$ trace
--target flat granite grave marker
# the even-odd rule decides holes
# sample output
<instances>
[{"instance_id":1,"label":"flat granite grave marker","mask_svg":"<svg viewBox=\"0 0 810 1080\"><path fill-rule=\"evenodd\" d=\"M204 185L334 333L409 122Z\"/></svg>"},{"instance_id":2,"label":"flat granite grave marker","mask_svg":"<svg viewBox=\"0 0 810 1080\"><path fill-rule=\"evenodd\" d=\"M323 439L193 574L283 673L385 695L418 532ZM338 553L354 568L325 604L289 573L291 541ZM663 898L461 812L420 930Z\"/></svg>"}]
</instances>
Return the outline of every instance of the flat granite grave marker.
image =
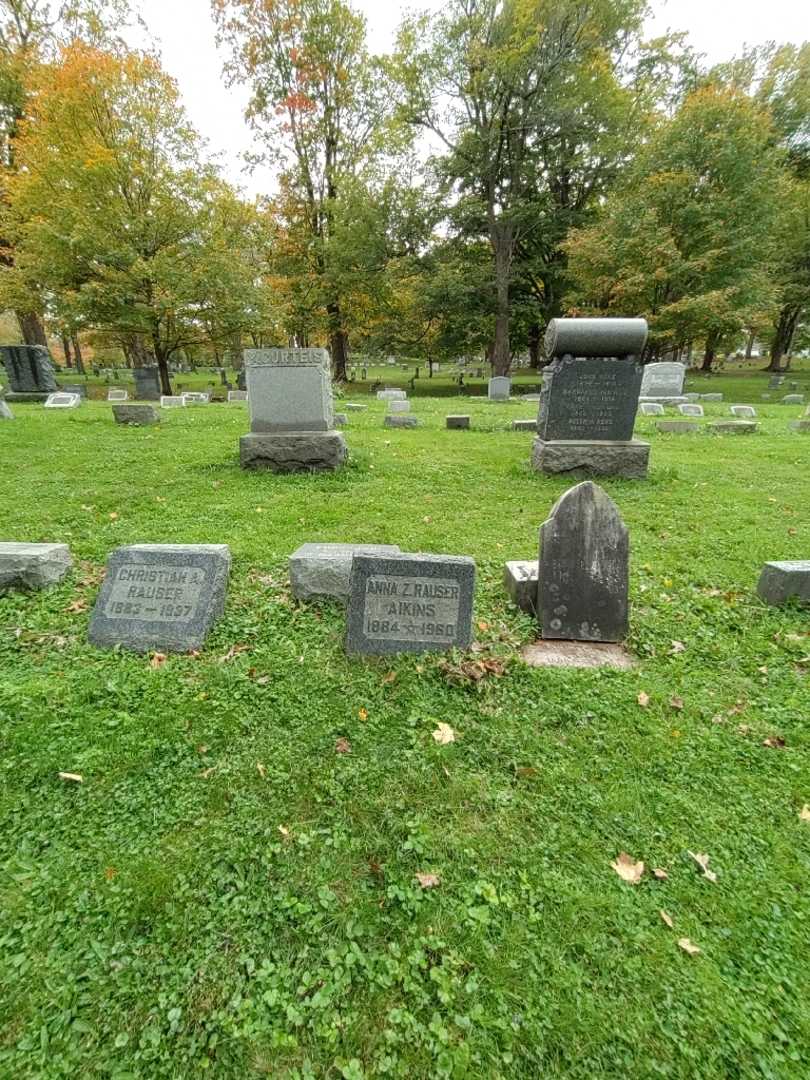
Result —
<instances>
[{"instance_id":1,"label":"flat granite grave marker","mask_svg":"<svg viewBox=\"0 0 810 1080\"><path fill-rule=\"evenodd\" d=\"M335 429L329 354L324 348L245 350L245 366L252 431L240 439L240 464L244 469L269 469L276 472L288 472L333 470L343 465L347 455L345 437Z\"/></svg>"},{"instance_id":2,"label":"flat granite grave marker","mask_svg":"<svg viewBox=\"0 0 810 1080\"><path fill-rule=\"evenodd\" d=\"M413 428L417 427L419 422L417 416L405 415L397 415L387 414L384 418L384 427L389 428Z\"/></svg>"},{"instance_id":3,"label":"flat granite grave marker","mask_svg":"<svg viewBox=\"0 0 810 1080\"><path fill-rule=\"evenodd\" d=\"M782 605L793 598L803 604L810 604L810 560L768 562L763 567L756 591L761 599L772 605Z\"/></svg>"},{"instance_id":4,"label":"flat granite grave marker","mask_svg":"<svg viewBox=\"0 0 810 1080\"><path fill-rule=\"evenodd\" d=\"M411 408L411 403L407 400L390 400L388 404L389 413L409 413Z\"/></svg>"},{"instance_id":5,"label":"flat granite grave marker","mask_svg":"<svg viewBox=\"0 0 810 1080\"><path fill-rule=\"evenodd\" d=\"M182 395L162 395L160 399L160 404L161 408L185 407L186 403Z\"/></svg>"},{"instance_id":6,"label":"flat granite grave marker","mask_svg":"<svg viewBox=\"0 0 810 1080\"><path fill-rule=\"evenodd\" d=\"M124 404L113 404L112 409L116 424L135 426L151 426L160 422L159 414L155 407L149 404L122 403Z\"/></svg>"},{"instance_id":7,"label":"flat granite grave marker","mask_svg":"<svg viewBox=\"0 0 810 1080\"><path fill-rule=\"evenodd\" d=\"M350 581L353 558L358 554L383 555L400 554L400 547L392 545L330 543L306 543L297 549L289 558L289 573L292 592L298 600L307 601L317 597L331 597L345 603L350 592Z\"/></svg>"},{"instance_id":8,"label":"flat granite grave marker","mask_svg":"<svg viewBox=\"0 0 810 1080\"><path fill-rule=\"evenodd\" d=\"M512 423L512 430L517 431L530 431L536 433L537 431L537 423L536 419L515 419Z\"/></svg>"},{"instance_id":9,"label":"flat granite grave marker","mask_svg":"<svg viewBox=\"0 0 810 1080\"><path fill-rule=\"evenodd\" d=\"M735 434L739 435L750 434L757 432L759 424L755 421L745 420L723 420L710 423L705 430L713 434Z\"/></svg>"},{"instance_id":10,"label":"flat granite grave marker","mask_svg":"<svg viewBox=\"0 0 810 1080\"><path fill-rule=\"evenodd\" d=\"M686 403L684 404L679 404L677 407L680 414L685 416L700 417L700 418L704 417L704 411L702 405L695 403Z\"/></svg>"},{"instance_id":11,"label":"flat granite grave marker","mask_svg":"<svg viewBox=\"0 0 810 1080\"><path fill-rule=\"evenodd\" d=\"M7 400L13 402L43 402L49 394L58 390L53 367L48 348L38 345L18 345L14 346L0 346L0 359L9 379L10 389L5 395Z\"/></svg>"},{"instance_id":12,"label":"flat granite grave marker","mask_svg":"<svg viewBox=\"0 0 810 1080\"><path fill-rule=\"evenodd\" d=\"M730 414L739 418L756 418L757 416L756 409L749 405L730 405Z\"/></svg>"},{"instance_id":13,"label":"flat granite grave marker","mask_svg":"<svg viewBox=\"0 0 810 1080\"><path fill-rule=\"evenodd\" d=\"M56 392L47 396L43 406L46 408L76 408L80 406L82 400L80 395L61 392Z\"/></svg>"},{"instance_id":14,"label":"flat granite grave marker","mask_svg":"<svg viewBox=\"0 0 810 1080\"><path fill-rule=\"evenodd\" d=\"M353 559L347 620L346 652L377 655L467 648L472 642L472 619L475 578L475 561L468 557L419 553L382 556L357 554Z\"/></svg>"},{"instance_id":15,"label":"flat granite grave marker","mask_svg":"<svg viewBox=\"0 0 810 1080\"><path fill-rule=\"evenodd\" d=\"M724 397L723 393L705 393L700 395L700 399L703 401L716 402L722 402Z\"/></svg>"},{"instance_id":16,"label":"flat granite grave marker","mask_svg":"<svg viewBox=\"0 0 810 1080\"><path fill-rule=\"evenodd\" d=\"M107 396L107 400L109 403L116 402L124 402L128 400L129 396L126 390L114 388L109 388Z\"/></svg>"},{"instance_id":17,"label":"flat granite grave marker","mask_svg":"<svg viewBox=\"0 0 810 1080\"><path fill-rule=\"evenodd\" d=\"M799 405L804 404L804 394L788 394L781 399L781 403L787 405Z\"/></svg>"},{"instance_id":18,"label":"flat granite grave marker","mask_svg":"<svg viewBox=\"0 0 810 1080\"><path fill-rule=\"evenodd\" d=\"M141 653L152 650L182 652L200 648L211 626L224 610L231 559L228 545L155 545L141 544L117 548L108 558L105 578L94 609L89 628L89 641L100 647L122 647Z\"/></svg>"},{"instance_id":19,"label":"flat granite grave marker","mask_svg":"<svg viewBox=\"0 0 810 1080\"><path fill-rule=\"evenodd\" d=\"M227 394L227 402L240 402L248 400L248 395L246 390L229 390Z\"/></svg>"},{"instance_id":20,"label":"flat granite grave marker","mask_svg":"<svg viewBox=\"0 0 810 1080\"><path fill-rule=\"evenodd\" d=\"M639 407L640 413L645 416L659 416L665 414L665 409L663 405L659 403L647 402L642 402Z\"/></svg>"},{"instance_id":21,"label":"flat granite grave marker","mask_svg":"<svg viewBox=\"0 0 810 1080\"><path fill-rule=\"evenodd\" d=\"M546 333L546 353L553 358L544 371L532 462L535 471L550 473L583 470L598 474L640 478L646 477L650 448L648 443L633 439L642 374L637 356L646 341L647 323L642 319L552 319ZM594 355L597 348L611 349L616 354Z\"/></svg>"},{"instance_id":22,"label":"flat granite grave marker","mask_svg":"<svg viewBox=\"0 0 810 1080\"><path fill-rule=\"evenodd\" d=\"M656 422L656 428L660 433L677 434L685 434L697 432L701 430L701 425L695 421L668 419L666 420L660 420Z\"/></svg>"},{"instance_id":23,"label":"flat granite grave marker","mask_svg":"<svg viewBox=\"0 0 810 1080\"><path fill-rule=\"evenodd\" d=\"M68 545L56 543L36 543L0 542L0 592L13 589L24 590L40 589L57 583L65 577L73 564Z\"/></svg>"},{"instance_id":24,"label":"flat granite grave marker","mask_svg":"<svg viewBox=\"0 0 810 1080\"><path fill-rule=\"evenodd\" d=\"M538 608L543 638L615 642L625 638L628 629L629 536L616 506L599 485L586 481L565 492L554 506L549 517L540 530Z\"/></svg>"},{"instance_id":25,"label":"flat granite grave marker","mask_svg":"<svg viewBox=\"0 0 810 1080\"><path fill-rule=\"evenodd\" d=\"M0 399L0 419L5 420L10 420L14 419L14 414L4 399Z\"/></svg>"},{"instance_id":26,"label":"flat granite grave marker","mask_svg":"<svg viewBox=\"0 0 810 1080\"><path fill-rule=\"evenodd\" d=\"M449 429L459 429L468 430L470 426L471 415L464 415L459 414L455 415L450 415L446 416L446 427Z\"/></svg>"},{"instance_id":27,"label":"flat granite grave marker","mask_svg":"<svg viewBox=\"0 0 810 1080\"><path fill-rule=\"evenodd\" d=\"M407 400L407 393L405 390L395 389L384 389L377 392L376 396L377 400L386 401L403 401Z\"/></svg>"},{"instance_id":28,"label":"flat granite grave marker","mask_svg":"<svg viewBox=\"0 0 810 1080\"><path fill-rule=\"evenodd\" d=\"M210 403L210 396L208 393L200 392L185 392L181 395L185 405L204 405Z\"/></svg>"}]
</instances>

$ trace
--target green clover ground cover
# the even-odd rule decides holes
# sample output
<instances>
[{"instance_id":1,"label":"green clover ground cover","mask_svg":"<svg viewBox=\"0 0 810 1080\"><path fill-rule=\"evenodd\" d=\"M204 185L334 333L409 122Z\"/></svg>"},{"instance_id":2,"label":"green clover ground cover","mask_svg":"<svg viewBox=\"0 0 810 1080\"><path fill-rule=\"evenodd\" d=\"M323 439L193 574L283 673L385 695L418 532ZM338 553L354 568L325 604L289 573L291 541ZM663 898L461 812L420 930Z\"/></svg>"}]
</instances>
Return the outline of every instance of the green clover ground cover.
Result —
<instances>
[{"instance_id":1,"label":"green clover ground cover","mask_svg":"<svg viewBox=\"0 0 810 1080\"><path fill-rule=\"evenodd\" d=\"M103 403L62 414L18 405L16 421L0 426L2 539L67 542L77 559L74 575L52 591L0 597L0 862L0 1077L221 1077L807 1077L809 1069L810 824L799 817L809 800L810 622L806 611L766 609L752 591L764 560L810 556L810 438L787 430L801 409L761 404L761 432L751 437L659 436L646 418L637 429L654 444L648 482L604 481L631 529L632 648L641 660L635 672L532 670L517 659L533 625L507 605L500 582L504 560L534 556L538 527L570 480L534 476L527 467L532 435L505 430L536 407L420 398L418 430L384 431L381 403L350 415L351 464L337 475L280 477L240 472L235 449L248 417L240 404L167 411L160 429L117 429ZM392 541L404 549L470 554L478 561L477 638L505 670L476 682L455 678L439 656L349 660L342 651L343 611L333 604L299 606L287 591L286 558L302 541ZM199 656L143 657L91 649L85 636L103 562L112 547L133 542L228 543L234 559L227 609ZM647 865L640 885L624 883L609 865L623 851ZM475 431L445 431L444 413L471 411ZM453 727L457 741L441 746L431 737L439 722ZM702 876L689 852L708 854L716 883ZM439 885L422 889L417 873L438 875ZM691 956L677 944L683 937L702 950Z\"/></svg>"}]
</instances>

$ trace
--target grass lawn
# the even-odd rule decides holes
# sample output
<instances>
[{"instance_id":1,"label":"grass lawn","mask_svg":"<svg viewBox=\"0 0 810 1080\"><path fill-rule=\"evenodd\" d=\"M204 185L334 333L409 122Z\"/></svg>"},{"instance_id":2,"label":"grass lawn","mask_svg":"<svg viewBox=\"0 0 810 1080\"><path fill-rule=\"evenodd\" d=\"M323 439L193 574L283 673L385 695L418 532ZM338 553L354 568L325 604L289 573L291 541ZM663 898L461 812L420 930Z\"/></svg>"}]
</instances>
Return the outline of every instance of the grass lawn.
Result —
<instances>
[{"instance_id":1,"label":"grass lawn","mask_svg":"<svg viewBox=\"0 0 810 1080\"><path fill-rule=\"evenodd\" d=\"M506 603L500 580L505 559L534 557L538 527L570 480L539 477L527 469L532 435L506 430L536 406L420 398L417 430L383 430L381 402L349 417L350 466L336 475L278 477L239 471L236 440L249 426L243 404L167 410L160 429L116 428L104 403L62 413L15 405L17 420L0 424L0 538L67 542L76 560L75 574L50 592L0 597L0 946L0 1077L223 1078L499 1077L807 1077L810 1072L810 824L798 816L810 797L810 619L806 611L766 609L753 593L764 560L810 557L810 438L787 430L802 409L761 402L762 376L747 395L760 406L761 432L747 437L662 436L643 418L637 431L653 443L649 480L603 482L631 529L632 648L641 661L635 672L532 670L517 659L534 626ZM477 561L476 637L506 669L477 683L464 681L442 655L350 660L342 652L343 611L333 604L299 606L288 593L286 557L303 541L389 541L405 549L472 555ZM115 546L136 542L228 543L234 559L227 609L199 656L170 656L166 662L88 647L86 628L106 556ZM625 851L649 868L637 886L623 882L609 864ZM711 419L740 396L735 375L710 380L727 401L705 408ZM469 410L475 431L445 431L444 414ZM456 742L439 746L431 734L441 721L457 731ZM704 877L689 852L709 854L716 881ZM436 874L439 886L423 889L415 874ZM61 781L59 770L82 775L82 784ZM691 956L677 942L683 937L702 950Z\"/></svg>"}]
</instances>

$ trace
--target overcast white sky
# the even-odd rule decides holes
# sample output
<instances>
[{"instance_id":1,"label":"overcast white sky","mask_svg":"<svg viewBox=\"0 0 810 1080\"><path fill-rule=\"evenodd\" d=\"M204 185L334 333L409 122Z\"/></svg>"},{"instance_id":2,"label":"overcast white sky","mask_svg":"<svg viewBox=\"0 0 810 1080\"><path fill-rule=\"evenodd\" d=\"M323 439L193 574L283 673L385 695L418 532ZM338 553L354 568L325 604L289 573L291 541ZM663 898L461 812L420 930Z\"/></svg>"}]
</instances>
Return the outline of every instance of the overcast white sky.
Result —
<instances>
[{"instance_id":1,"label":"overcast white sky","mask_svg":"<svg viewBox=\"0 0 810 1080\"><path fill-rule=\"evenodd\" d=\"M247 93L243 87L225 88L221 73L223 57L216 48L209 0L140 0L141 14L161 48L165 68L177 81L192 122L208 141L210 151L218 155L227 177L253 194L272 189L272 177L259 171L251 176L242 171L241 155L251 147L252 135L242 116ZM810 36L810 19L807 0L674 0L651 0L655 14L648 25L651 36L669 28L687 31L692 45L712 62L728 59L746 44L752 45L771 40L799 43ZM438 8L443 0L353 0L355 6L367 15L371 51L382 52L389 47L402 14L409 9Z\"/></svg>"}]
</instances>

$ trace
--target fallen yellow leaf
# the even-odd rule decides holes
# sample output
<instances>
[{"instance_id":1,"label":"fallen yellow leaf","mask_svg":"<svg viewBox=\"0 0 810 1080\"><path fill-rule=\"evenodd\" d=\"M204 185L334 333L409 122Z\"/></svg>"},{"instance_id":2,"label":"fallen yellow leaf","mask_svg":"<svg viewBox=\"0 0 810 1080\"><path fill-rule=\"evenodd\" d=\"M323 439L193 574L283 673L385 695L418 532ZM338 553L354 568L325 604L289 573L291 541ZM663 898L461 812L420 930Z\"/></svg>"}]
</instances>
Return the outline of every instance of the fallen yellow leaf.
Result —
<instances>
[{"instance_id":1,"label":"fallen yellow leaf","mask_svg":"<svg viewBox=\"0 0 810 1080\"><path fill-rule=\"evenodd\" d=\"M68 781L80 783L83 783L83 777L79 774L72 773L68 772L59 772L58 777L64 781Z\"/></svg>"},{"instance_id":2,"label":"fallen yellow leaf","mask_svg":"<svg viewBox=\"0 0 810 1080\"><path fill-rule=\"evenodd\" d=\"M644 863L640 861L636 863L628 853L623 852L618 855L616 861L609 863L615 871L624 881L635 885L639 884L644 871Z\"/></svg>"},{"instance_id":3,"label":"fallen yellow leaf","mask_svg":"<svg viewBox=\"0 0 810 1080\"><path fill-rule=\"evenodd\" d=\"M416 873L415 877L422 888L425 889L436 887L440 884L440 879L439 875L430 873Z\"/></svg>"},{"instance_id":4,"label":"fallen yellow leaf","mask_svg":"<svg viewBox=\"0 0 810 1080\"><path fill-rule=\"evenodd\" d=\"M716 874L712 871L708 869L708 865L710 858L709 854L695 853L689 850L688 853L702 870L703 876L712 882L716 882L717 878Z\"/></svg>"},{"instance_id":5,"label":"fallen yellow leaf","mask_svg":"<svg viewBox=\"0 0 810 1080\"><path fill-rule=\"evenodd\" d=\"M668 879L668 873L664 869L660 868L653 868L652 873L655 879L661 881Z\"/></svg>"},{"instance_id":6,"label":"fallen yellow leaf","mask_svg":"<svg viewBox=\"0 0 810 1080\"><path fill-rule=\"evenodd\" d=\"M358 716L361 721L366 721L368 717L368 712L366 708L362 708L358 710Z\"/></svg>"},{"instance_id":7,"label":"fallen yellow leaf","mask_svg":"<svg viewBox=\"0 0 810 1080\"><path fill-rule=\"evenodd\" d=\"M684 937L678 940L678 946L690 955L696 955L701 952L700 948L692 943L689 938Z\"/></svg>"},{"instance_id":8,"label":"fallen yellow leaf","mask_svg":"<svg viewBox=\"0 0 810 1080\"><path fill-rule=\"evenodd\" d=\"M266 776L266 768L264 764L258 761L257 766L257 770L261 778L264 779Z\"/></svg>"},{"instance_id":9,"label":"fallen yellow leaf","mask_svg":"<svg viewBox=\"0 0 810 1080\"><path fill-rule=\"evenodd\" d=\"M800 820L806 822L810 822L810 804L804 804L801 810L798 815Z\"/></svg>"},{"instance_id":10,"label":"fallen yellow leaf","mask_svg":"<svg viewBox=\"0 0 810 1080\"><path fill-rule=\"evenodd\" d=\"M444 745L455 742L456 734L453 728L449 725L445 723L439 723L437 727L432 733L433 739L439 744Z\"/></svg>"},{"instance_id":11,"label":"fallen yellow leaf","mask_svg":"<svg viewBox=\"0 0 810 1080\"><path fill-rule=\"evenodd\" d=\"M649 705L650 699L649 695L646 692L642 691L638 695L637 700L638 704L643 708L645 708Z\"/></svg>"},{"instance_id":12,"label":"fallen yellow leaf","mask_svg":"<svg viewBox=\"0 0 810 1080\"><path fill-rule=\"evenodd\" d=\"M664 909L660 909L659 913L661 918L664 922L670 929L674 929L674 923L672 918Z\"/></svg>"}]
</instances>

